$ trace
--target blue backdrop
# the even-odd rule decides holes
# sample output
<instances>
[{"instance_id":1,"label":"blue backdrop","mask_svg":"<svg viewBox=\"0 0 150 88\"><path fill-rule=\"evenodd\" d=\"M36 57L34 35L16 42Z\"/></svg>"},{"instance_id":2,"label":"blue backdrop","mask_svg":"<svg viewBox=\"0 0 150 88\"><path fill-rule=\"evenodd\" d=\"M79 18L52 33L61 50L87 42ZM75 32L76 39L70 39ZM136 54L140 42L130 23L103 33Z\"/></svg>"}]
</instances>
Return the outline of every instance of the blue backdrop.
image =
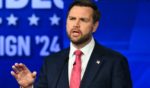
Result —
<instances>
[{"instance_id":1,"label":"blue backdrop","mask_svg":"<svg viewBox=\"0 0 150 88\"><path fill-rule=\"evenodd\" d=\"M42 63L44 57L48 55L58 51L69 46L69 40L66 35L66 30L65 26L66 22L66 15L67 9L71 1L59 0L0 0L0 88L18 88L18 85L15 79L11 76L10 72L11 70L11 66L16 62L21 62L26 64L33 72L35 69L38 73ZM130 67L133 84L134 88L150 88L150 55L150 22L149 23L150 17L150 0L112 0L114 1L106 0L95 0L95 1L99 8L102 14L102 18L101 18L99 27L97 31L94 35L95 39L100 43L108 47L118 51L124 54L128 59Z\"/></svg>"}]
</instances>

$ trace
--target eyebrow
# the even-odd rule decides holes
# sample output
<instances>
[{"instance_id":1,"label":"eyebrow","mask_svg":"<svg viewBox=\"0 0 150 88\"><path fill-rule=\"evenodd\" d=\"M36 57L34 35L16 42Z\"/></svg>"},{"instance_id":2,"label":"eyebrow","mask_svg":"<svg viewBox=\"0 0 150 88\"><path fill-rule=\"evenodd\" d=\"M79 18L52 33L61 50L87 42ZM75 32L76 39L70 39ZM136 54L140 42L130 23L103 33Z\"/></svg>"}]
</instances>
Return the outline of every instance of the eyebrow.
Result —
<instances>
[{"instance_id":1,"label":"eyebrow","mask_svg":"<svg viewBox=\"0 0 150 88\"><path fill-rule=\"evenodd\" d=\"M81 17L78 19L89 19L86 17ZM68 16L68 18L77 18L74 16Z\"/></svg>"}]
</instances>

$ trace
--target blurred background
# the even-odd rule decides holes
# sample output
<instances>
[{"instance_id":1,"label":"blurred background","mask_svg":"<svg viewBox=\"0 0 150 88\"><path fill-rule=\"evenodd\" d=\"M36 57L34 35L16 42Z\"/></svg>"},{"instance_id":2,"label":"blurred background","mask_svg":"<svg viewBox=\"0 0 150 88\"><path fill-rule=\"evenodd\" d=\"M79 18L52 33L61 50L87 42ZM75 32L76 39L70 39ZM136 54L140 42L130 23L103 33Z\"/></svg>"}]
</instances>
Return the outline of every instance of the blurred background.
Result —
<instances>
[{"instance_id":1,"label":"blurred background","mask_svg":"<svg viewBox=\"0 0 150 88\"><path fill-rule=\"evenodd\" d=\"M66 21L66 17L67 9L70 4L73 0L67 1L69 0L0 0L0 88L17 88L19 87L15 79L11 76L10 72L11 70L11 66L16 62L21 62L27 65L31 71L36 71L39 73L40 68L43 62L44 57L68 47L69 45L69 41L66 35L66 27L65 29ZM150 0L112 0L114 1L108 0L93 0L98 6L102 14L99 27L97 31L94 36L97 41L103 45L113 49L120 52L126 56L128 60L131 72L132 79L133 83L133 88L150 88L150 39Z\"/></svg>"}]
</instances>

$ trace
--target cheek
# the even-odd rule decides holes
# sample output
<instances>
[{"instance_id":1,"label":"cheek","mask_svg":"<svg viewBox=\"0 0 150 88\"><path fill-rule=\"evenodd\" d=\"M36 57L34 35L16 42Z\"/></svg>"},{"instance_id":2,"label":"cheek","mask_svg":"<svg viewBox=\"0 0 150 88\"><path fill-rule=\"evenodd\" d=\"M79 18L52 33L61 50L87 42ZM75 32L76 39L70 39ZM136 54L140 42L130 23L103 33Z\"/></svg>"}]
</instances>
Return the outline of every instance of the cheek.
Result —
<instances>
[{"instance_id":1,"label":"cheek","mask_svg":"<svg viewBox=\"0 0 150 88\"><path fill-rule=\"evenodd\" d=\"M83 29L82 32L82 33L86 34L93 33L93 27L91 26L87 26L83 28L81 29Z\"/></svg>"},{"instance_id":2,"label":"cheek","mask_svg":"<svg viewBox=\"0 0 150 88\"><path fill-rule=\"evenodd\" d=\"M70 25L69 24L67 21L66 26L67 30L68 30Z\"/></svg>"},{"instance_id":3,"label":"cheek","mask_svg":"<svg viewBox=\"0 0 150 88\"><path fill-rule=\"evenodd\" d=\"M67 32L70 32L71 31L73 27L73 23L69 22L66 23Z\"/></svg>"},{"instance_id":4,"label":"cheek","mask_svg":"<svg viewBox=\"0 0 150 88\"><path fill-rule=\"evenodd\" d=\"M66 26L68 27L66 28L71 28L72 25L71 22L67 21Z\"/></svg>"},{"instance_id":5,"label":"cheek","mask_svg":"<svg viewBox=\"0 0 150 88\"><path fill-rule=\"evenodd\" d=\"M71 28L68 24L66 27L66 30L69 35L70 34Z\"/></svg>"}]
</instances>

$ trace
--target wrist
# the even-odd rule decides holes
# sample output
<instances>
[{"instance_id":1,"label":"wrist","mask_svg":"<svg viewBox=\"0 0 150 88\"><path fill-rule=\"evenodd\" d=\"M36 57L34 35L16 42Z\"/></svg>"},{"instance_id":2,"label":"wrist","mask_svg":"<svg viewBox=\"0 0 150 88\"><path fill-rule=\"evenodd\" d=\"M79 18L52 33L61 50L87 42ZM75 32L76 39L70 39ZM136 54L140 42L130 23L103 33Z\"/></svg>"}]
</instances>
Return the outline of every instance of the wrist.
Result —
<instances>
[{"instance_id":1,"label":"wrist","mask_svg":"<svg viewBox=\"0 0 150 88\"><path fill-rule=\"evenodd\" d=\"M26 87L22 87L22 86L19 88L33 88L33 85Z\"/></svg>"}]
</instances>

